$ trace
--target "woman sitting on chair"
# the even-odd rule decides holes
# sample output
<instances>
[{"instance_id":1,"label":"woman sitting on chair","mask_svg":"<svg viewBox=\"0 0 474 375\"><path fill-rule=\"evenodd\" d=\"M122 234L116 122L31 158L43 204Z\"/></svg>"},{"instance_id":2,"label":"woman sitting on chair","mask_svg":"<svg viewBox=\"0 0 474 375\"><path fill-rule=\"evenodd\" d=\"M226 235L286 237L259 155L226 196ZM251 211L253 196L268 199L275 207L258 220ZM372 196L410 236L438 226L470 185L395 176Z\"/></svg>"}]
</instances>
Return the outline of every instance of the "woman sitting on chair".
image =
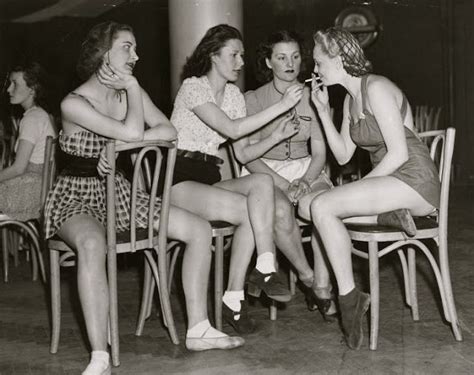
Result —
<instances>
[{"instance_id":1,"label":"woman sitting on chair","mask_svg":"<svg viewBox=\"0 0 474 375\"><path fill-rule=\"evenodd\" d=\"M91 361L83 374L111 374L109 355L107 351L108 292L105 268L106 248L105 230L106 214L106 195L105 178L100 177L94 165L103 171L104 165L98 161L108 139L129 142L151 139L173 140L176 136L176 131L164 114L156 107L133 75L133 70L138 59L134 34L130 26L107 21L92 28L83 44L77 67L79 75L85 82L64 98L61 107L63 129L59 136L60 147L78 167L69 167L61 173L48 197L45 210L46 222L46 238L57 235L77 252L78 289L92 352ZM211 228L207 221L183 209L171 206L169 217L169 237L186 243L182 272L189 328L186 335L186 347L190 350L229 349L241 346L245 341L239 337L230 337L210 326L207 313L207 292L211 258ZM130 183L119 173L116 179L117 203L116 222L118 232L129 229L130 213ZM136 221L139 227L147 227L148 195L144 192L139 192ZM156 229L159 221L159 202L157 202ZM151 128L145 131L144 122Z\"/></svg>"},{"instance_id":2,"label":"woman sitting on chair","mask_svg":"<svg viewBox=\"0 0 474 375\"><path fill-rule=\"evenodd\" d=\"M310 88L304 87L302 100L291 111L291 117L286 116L285 121L278 118L270 122L263 128L233 143L238 161L245 165L241 175L252 173L265 173L272 176L275 185L276 211L274 234L276 245L290 261L297 271L310 310L319 310L325 319L332 319L336 312L332 298L329 274L316 236L313 232L311 241L314 255L314 269L309 265L304 252L300 230L294 211L294 205L299 204L300 209L310 210L308 205L316 195L331 188L332 184L324 170L326 158L326 148L319 121L310 101ZM298 80L302 63L301 39L294 33L286 31L279 31L270 35L265 43L261 44L257 52L257 72L266 83L256 90L247 92L245 96L248 115L257 113L279 101L288 87L297 84L302 85Z\"/></svg>"},{"instance_id":3,"label":"woman sitting on chair","mask_svg":"<svg viewBox=\"0 0 474 375\"><path fill-rule=\"evenodd\" d=\"M217 157L219 145L229 138L237 139L258 129L274 118L290 109L301 99L302 88L299 84L289 87L281 99L263 111L247 118L244 96L235 84L244 63L242 37L239 31L230 25L216 25L208 30L184 66L182 77L183 81L176 98L171 120L178 130L178 154L172 196L172 203L199 215L208 220L222 220L238 225L233 238L228 287L223 297L223 318L239 332L250 332L254 330L254 321L248 318L244 295L245 276L255 245L258 253L256 267L249 276L248 293L258 297L262 290L272 299L284 302L290 300L291 296L287 287L275 271L275 247L272 234L274 217L274 191L271 177L264 174L255 174L235 179L221 181L219 166L223 161Z\"/></svg>"},{"instance_id":4,"label":"woman sitting on chair","mask_svg":"<svg viewBox=\"0 0 474 375\"><path fill-rule=\"evenodd\" d=\"M373 169L360 180L339 186L316 197L311 204L311 217L322 239L337 280L343 329L348 346L353 349L359 349L363 341L362 326L363 319L370 303L370 295L361 292L355 287L351 259L351 241L342 219L369 216L364 219L397 226L409 235L413 235L417 232L411 214L418 216L427 215L440 205L440 183L437 171L426 147L415 134L411 110L405 95L393 82L382 76L370 74L371 66L358 42L352 34L341 29L331 28L324 31L318 31L314 36L315 45L313 55L315 65L312 86L312 100L317 109L330 147L340 165L350 160L357 146L364 148L370 152ZM327 86L341 84L348 92L344 102L341 132L337 130L331 119Z\"/></svg>"},{"instance_id":5,"label":"woman sitting on chair","mask_svg":"<svg viewBox=\"0 0 474 375\"><path fill-rule=\"evenodd\" d=\"M55 129L50 116L43 108L46 97L45 90L45 73L41 66L35 62L24 65L18 65L12 70L9 76L10 83L7 90L10 97L10 104L19 105L24 109L23 116L19 124L19 134L15 146L16 154L13 164L0 171L0 214L5 215L9 218L22 221L40 218L40 204L41 174L43 169L45 144L47 136L55 136Z\"/></svg>"}]
</instances>

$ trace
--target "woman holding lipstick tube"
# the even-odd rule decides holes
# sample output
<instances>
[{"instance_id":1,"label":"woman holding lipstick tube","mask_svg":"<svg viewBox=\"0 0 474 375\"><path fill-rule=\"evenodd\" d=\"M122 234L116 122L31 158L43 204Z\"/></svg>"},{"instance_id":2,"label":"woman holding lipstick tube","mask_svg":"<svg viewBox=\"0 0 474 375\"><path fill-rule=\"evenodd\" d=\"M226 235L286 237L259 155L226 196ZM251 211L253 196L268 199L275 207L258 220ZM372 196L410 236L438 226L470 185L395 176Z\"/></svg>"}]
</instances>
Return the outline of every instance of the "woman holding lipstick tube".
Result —
<instances>
[{"instance_id":1,"label":"woman holding lipstick tube","mask_svg":"<svg viewBox=\"0 0 474 375\"><path fill-rule=\"evenodd\" d=\"M326 159L326 148L318 118L310 102L310 87L304 87L302 100L290 111L290 118L281 122L281 117L271 121L263 128L235 142L234 147L237 158L245 166L241 174L264 173L272 176L275 187L275 213L274 236L277 246L289 260L296 270L310 310L319 310L325 319L333 321L336 311L332 298L330 278L318 241L317 235L313 233L311 242L314 256L314 267L310 266L304 253L299 226L294 211L294 205L299 205L300 209L308 211L311 200L318 194L331 188L332 184L324 170ZM257 53L257 70L265 84L256 90L248 91L245 96L248 116L259 112L279 101L287 88L299 83L298 78L300 74L302 62L301 40L297 34L287 31L279 31L270 35L265 43L260 44ZM296 129L291 126L293 122L299 124Z\"/></svg>"}]
</instances>

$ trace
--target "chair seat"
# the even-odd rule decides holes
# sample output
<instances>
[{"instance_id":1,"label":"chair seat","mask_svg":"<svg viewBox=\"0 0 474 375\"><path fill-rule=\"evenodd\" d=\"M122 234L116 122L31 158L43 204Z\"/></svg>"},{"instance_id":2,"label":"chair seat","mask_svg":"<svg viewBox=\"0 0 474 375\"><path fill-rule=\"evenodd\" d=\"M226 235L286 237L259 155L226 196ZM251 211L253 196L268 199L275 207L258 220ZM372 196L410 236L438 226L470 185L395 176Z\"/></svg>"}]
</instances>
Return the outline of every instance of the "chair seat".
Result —
<instances>
[{"instance_id":1,"label":"chair seat","mask_svg":"<svg viewBox=\"0 0 474 375\"><path fill-rule=\"evenodd\" d=\"M410 239L417 239L430 238L437 235L438 231L438 223L433 217L414 217L414 221L417 228L417 234L413 237L409 237L404 233L395 228L387 226L371 223L346 223L345 225L350 234L350 235L353 240L364 241L375 241L379 242L386 241L394 241Z\"/></svg>"},{"instance_id":2,"label":"chair seat","mask_svg":"<svg viewBox=\"0 0 474 375\"><path fill-rule=\"evenodd\" d=\"M121 232L117 232L116 239L117 249L117 253L130 252L130 231L123 231ZM148 229L144 228L136 228L136 249L138 250L148 248ZM57 235L55 235L48 240L48 248L59 251L74 251ZM157 231L154 231L153 245L156 246L158 243Z\"/></svg>"},{"instance_id":3,"label":"chair seat","mask_svg":"<svg viewBox=\"0 0 474 375\"><path fill-rule=\"evenodd\" d=\"M234 233L235 227L234 225L228 222L224 221L210 221L210 222L212 229L212 235L213 237L220 236L226 236L231 235Z\"/></svg>"}]
</instances>

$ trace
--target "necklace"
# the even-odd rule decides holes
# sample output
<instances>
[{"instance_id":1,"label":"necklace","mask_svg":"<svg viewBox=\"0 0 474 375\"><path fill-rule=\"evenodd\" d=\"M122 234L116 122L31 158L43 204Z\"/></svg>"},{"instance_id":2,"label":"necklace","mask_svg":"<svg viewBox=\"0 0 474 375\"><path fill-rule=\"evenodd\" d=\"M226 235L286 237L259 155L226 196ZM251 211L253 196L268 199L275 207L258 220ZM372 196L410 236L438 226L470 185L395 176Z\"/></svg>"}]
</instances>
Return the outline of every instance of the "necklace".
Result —
<instances>
[{"instance_id":1,"label":"necklace","mask_svg":"<svg viewBox=\"0 0 474 375\"><path fill-rule=\"evenodd\" d=\"M282 92L277 88L274 80L272 80L272 83L274 88L279 94L283 96L285 94Z\"/></svg>"}]
</instances>

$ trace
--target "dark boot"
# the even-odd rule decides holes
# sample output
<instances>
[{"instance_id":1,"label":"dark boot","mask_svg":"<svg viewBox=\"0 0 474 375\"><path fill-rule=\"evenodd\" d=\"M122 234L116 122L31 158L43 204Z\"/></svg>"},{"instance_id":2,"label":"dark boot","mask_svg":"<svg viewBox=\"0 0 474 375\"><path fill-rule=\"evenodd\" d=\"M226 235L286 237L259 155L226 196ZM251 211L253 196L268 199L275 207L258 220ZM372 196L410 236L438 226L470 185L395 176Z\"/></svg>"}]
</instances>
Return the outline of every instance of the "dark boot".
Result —
<instances>
[{"instance_id":1,"label":"dark boot","mask_svg":"<svg viewBox=\"0 0 474 375\"><path fill-rule=\"evenodd\" d=\"M291 294L288 288L288 283L284 281L280 275L276 271L268 274L263 274L255 268L250 274L248 280L248 294L255 297L259 297L262 291L270 298L276 301L283 302L287 302L291 300Z\"/></svg>"},{"instance_id":2,"label":"dark boot","mask_svg":"<svg viewBox=\"0 0 474 375\"><path fill-rule=\"evenodd\" d=\"M405 232L409 237L415 236L417 229L414 221L408 209L400 209L384 213L378 215L377 220L377 224L385 226L392 227Z\"/></svg>"},{"instance_id":3,"label":"dark boot","mask_svg":"<svg viewBox=\"0 0 474 375\"><path fill-rule=\"evenodd\" d=\"M363 339L363 331L362 326L365 314L367 311L370 304L370 295L362 292L355 288L345 296L339 296L339 303L344 334L347 345L352 349L358 350L361 347Z\"/></svg>"}]
</instances>

